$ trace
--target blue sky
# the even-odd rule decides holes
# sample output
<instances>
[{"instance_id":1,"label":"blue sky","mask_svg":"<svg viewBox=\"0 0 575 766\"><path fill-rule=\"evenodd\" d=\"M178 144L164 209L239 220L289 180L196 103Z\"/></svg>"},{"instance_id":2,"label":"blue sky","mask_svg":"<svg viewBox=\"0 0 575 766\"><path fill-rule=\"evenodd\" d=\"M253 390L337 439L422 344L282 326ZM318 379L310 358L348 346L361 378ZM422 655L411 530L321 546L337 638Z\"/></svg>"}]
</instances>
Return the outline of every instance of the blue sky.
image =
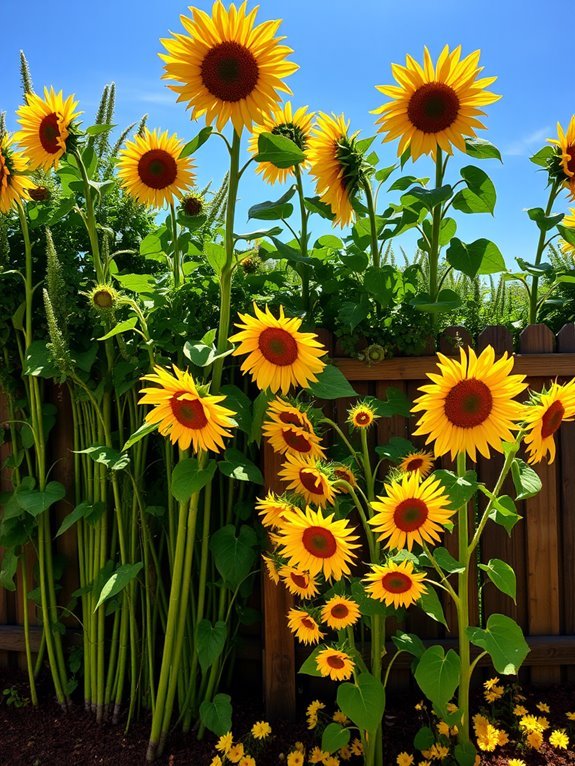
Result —
<instances>
[{"instance_id":1,"label":"blue sky","mask_svg":"<svg viewBox=\"0 0 575 766\"><path fill-rule=\"evenodd\" d=\"M561 43L561 29L569 26L573 0L536 1L488 0L476 4L459 0L414 0L399 3L388 0L262 0L257 20L283 18L282 28L300 70L289 79L295 105L306 104L316 110L344 112L364 138L374 134L374 117L368 112L385 100L373 86L392 82L390 63L403 63L406 52L421 60L424 45L428 45L435 59L444 44L462 45L464 55L480 47L486 75L499 76L492 89L504 97L488 109L483 135L502 149L504 165L492 160L481 163L497 185L498 199L495 215L458 216L458 234L465 242L486 236L498 244L511 267L516 256L532 260L537 231L522 209L546 204L545 178L527 158L554 134L557 120L566 125L575 108L575 94L568 46ZM122 127L148 112L149 126L172 130L188 140L202 126L191 124L186 111L161 79L160 38L180 29L179 14L188 12L187 4L178 0L101 0L97 3L71 3L64 9L50 9L38 0L2 0L3 29L10 30L0 47L0 110L6 110L9 130L16 128L14 111L21 101L18 52L24 48L30 63L36 91L49 84L77 95L88 125L95 111L103 85L113 80L117 86L117 124ZM248 171L242 181L237 232L258 228L245 220L248 205L280 196L282 189L269 187ZM227 160L223 145L214 138L197 153L199 185L222 177ZM396 144L383 144L378 140L374 145L384 166L394 163ZM431 175L431 163L425 158L417 163L415 175ZM398 241L411 253L414 239L409 235ZM447 180L457 178L456 166L467 162L454 162ZM199 0L198 5L208 11L212 3ZM566 210L567 204L563 198L557 211Z\"/></svg>"}]
</instances>

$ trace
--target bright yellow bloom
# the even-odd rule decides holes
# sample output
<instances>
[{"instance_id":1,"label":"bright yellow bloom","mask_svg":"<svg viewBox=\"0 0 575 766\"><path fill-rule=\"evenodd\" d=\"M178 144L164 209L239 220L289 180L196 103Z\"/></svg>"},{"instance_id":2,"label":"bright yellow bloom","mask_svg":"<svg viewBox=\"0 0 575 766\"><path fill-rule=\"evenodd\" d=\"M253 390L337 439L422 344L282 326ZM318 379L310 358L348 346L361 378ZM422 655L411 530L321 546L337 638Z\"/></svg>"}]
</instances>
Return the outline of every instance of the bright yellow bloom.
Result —
<instances>
[{"instance_id":1,"label":"bright yellow bloom","mask_svg":"<svg viewBox=\"0 0 575 766\"><path fill-rule=\"evenodd\" d=\"M268 408L268 419L263 423L262 434L269 440L270 444L276 453L300 456L307 456L317 459L324 457L324 451L320 444L320 439L314 431L305 413L278 398Z\"/></svg>"},{"instance_id":2,"label":"bright yellow bloom","mask_svg":"<svg viewBox=\"0 0 575 766\"><path fill-rule=\"evenodd\" d=\"M311 702L308 706L306 711L306 715L309 716L317 714L319 710L325 709L325 704L320 700L316 699Z\"/></svg>"},{"instance_id":3,"label":"bright yellow bloom","mask_svg":"<svg viewBox=\"0 0 575 766\"><path fill-rule=\"evenodd\" d=\"M325 363L319 358L325 354L325 350L314 333L305 333L298 331L303 320L296 318L287 319L282 306L279 310L279 318L275 318L266 304L264 313L254 302L255 317L239 314L242 323L235 323L240 331L228 339L232 342L241 344L234 350L233 355L248 355L241 366L242 372L249 373L258 387L263 390L268 388L274 393L280 390L283 394L287 393L291 386L298 385L305 389L311 382L317 381L317 375L325 368Z\"/></svg>"},{"instance_id":4,"label":"bright yellow bloom","mask_svg":"<svg viewBox=\"0 0 575 766\"><path fill-rule=\"evenodd\" d=\"M380 541L386 540L386 548L407 548L411 551L414 543L422 544L426 542L433 545L440 540L440 536L455 511L449 508L449 499L439 481L431 475L421 483L416 473L402 475L401 480L383 485L387 495L370 504L377 513L369 521Z\"/></svg>"},{"instance_id":5,"label":"bright yellow bloom","mask_svg":"<svg viewBox=\"0 0 575 766\"><path fill-rule=\"evenodd\" d=\"M304 754L298 750L294 750L288 754L287 761L287 766L304 766Z\"/></svg>"},{"instance_id":6,"label":"bright yellow bloom","mask_svg":"<svg viewBox=\"0 0 575 766\"><path fill-rule=\"evenodd\" d=\"M527 744L532 748L536 750L540 750L544 741L542 733L538 731L532 731L527 734L526 740Z\"/></svg>"},{"instance_id":7,"label":"bright yellow bloom","mask_svg":"<svg viewBox=\"0 0 575 766\"><path fill-rule=\"evenodd\" d=\"M241 760L244 755L244 745L241 743L237 743L231 747L226 754L226 758L233 763L237 763Z\"/></svg>"},{"instance_id":8,"label":"bright yellow bloom","mask_svg":"<svg viewBox=\"0 0 575 766\"><path fill-rule=\"evenodd\" d=\"M566 214L561 222L562 225L569 229L573 229L575 233L575 208L570 208L569 214ZM560 248L563 253L575 257L575 246L563 239L560 239ZM573 186L575 190L575 181Z\"/></svg>"},{"instance_id":9,"label":"bright yellow bloom","mask_svg":"<svg viewBox=\"0 0 575 766\"><path fill-rule=\"evenodd\" d=\"M191 157L179 157L185 143L174 134L169 136L168 132L149 131L146 127L143 132L127 142L120 153L117 165L118 175L125 190L140 203L157 208L174 203L175 198L181 198L187 189L194 185L193 161Z\"/></svg>"},{"instance_id":10,"label":"bright yellow bloom","mask_svg":"<svg viewBox=\"0 0 575 766\"><path fill-rule=\"evenodd\" d=\"M569 739L567 735L564 730L554 730L549 737L549 743L554 747L562 749L566 749L569 744Z\"/></svg>"},{"instance_id":11,"label":"bright yellow bloom","mask_svg":"<svg viewBox=\"0 0 575 766\"><path fill-rule=\"evenodd\" d=\"M48 170L53 167L57 167L59 161L66 151L72 122L80 113L75 111L78 104L73 95L64 99L61 91L57 93L52 88L44 88L44 97L29 92L26 97L26 104L22 105L17 111L21 128L14 137L29 158L31 169L39 169Z\"/></svg>"},{"instance_id":12,"label":"bright yellow bloom","mask_svg":"<svg viewBox=\"0 0 575 766\"><path fill-rule=\"evenodd\" d=\"M269 491L264 500L257 497L255 508L261 518L261 522L263 526L273 529L280 528L284 522L285 514L290 511L294 510L295 506L278 496L273 491Z\"/></svg>"},{"instance_id":13,"label":"bright yellow bloom","mask_svg":"<svg viewBox=\"0 0 575 766\"><path fill-rule=\"evenodd\" d=\"M405 752L401 752L396 759L397 766L413 766L414 760L414 756Z\"/></svg>"},{"instance_id":14,"label":"bright yellow bloom","mask_svg":"<svg viewBox=\"0 0 575 766\"><path fill-rule=\"evenodd\" d=\"M336 710L333 715L332 718L333 721L339 723L344 726L349 723L349 719L345 713L340 710Z\"/></svg>"},{"instance_id":15,"label":"bright yellow bloom","mask_svg":"<svg viewBox=\"0 0 575 766\"><path fill-rule=\"evenodd\" d=\"M425 451L415 451L405 456L401 461L398 466L401 472L408 474L414 473L421 479L425 478L432 472L434 460L432 453Z\"/></svg>"},{"instance_id":16,"label":"bright yellow bloom","mask_svg":"<svg viewBox=\"0 0 575 766\"><path fill-rule=\"evenodd\" d=\"M241 759L239 763L239 766L256 766L256 762L254 758L250 755L244 755Z\"/></svg>"},{"instance_id":17,"label":"bright yellow bloom","mask_svg":"<svg viewBox=\"0 0 575 766\"><path fill-rule=\"evenodd\" d=\"M528 711L524 706L520 705L516 705L513 710L514 715L522 717L528 714Z\"/></svg>"},{"instance_id":18,"label":"bright yellow bloom","mask_svg":"<svg viewBox=\"0 0 575 766\"><path fill-rule=\"evenodd\" d=\"M424 47L424 62L423 67L410 56L406 55L406 67L392 63L392 73L398 85L376 86L379 91L392 99L372 112L378 116L379 131L385 134L384 142L399 138L398 157L409 147L413 161L423 154L429 154L435 159L438 147L451 155L454 146L465 153L465 137L474 137L477 129L486 129L478 118L486 113L479 108L497 101L501 97L486 90L497 78L479 78L482 68L478 66L480 55L479 50L461 59L461 45L451 51L446 44L434 66L428 47Z\"/></svg>"},{"instance_id":19,"label":"bright yellow bloom","mask_svg":"<svg viewBox=\"0 0 575 766\"><path fill-rule=\"evenodd\" d=\"M504 690L503 686L496 685L484 691L484 695L485 699L488 703L492 703L499 699L503 696L505 690Z\"/></svg>"},{"instance_id":20,"label":"bright yellow bloom","mask_svg":"<svg viewBox=\"0 0 575 766\"><path fill-rule=\"evenodd\" d=\"M567 719L571 721L575 721L575 712L567 712L566 715Z\"/></svg>"},{"instance_id":21,"label":"bright yellow bloom","mask_svg":"<svg viewBox=\"0 0 575 766\"><path fill-rule=\"evenodd\" d=\"M316 664L318 669L322 676L330 677L333 680L346 680L350 678L353 672L354 667L354 663L351 657L345 652L330 648L326 648L318 653L316 657Z\"/></svg>"},{"instance_id":22,"label":"bright yellow bloom","mask_svg":"<svg viewBox=\"0 0 575 766\"><path fill-rule=\"evenodd\" d=\"M557 153L560 160L565 186L569 190L571 197L575 199L575 113L571 118L566 132L558 122L557 124L557 139L548 139L548 141L557 147Z\"/></svg>"},{"instance_id":23,"label":"bright yellow bloom","mask_svg":"<svg viewBox=\"0 0 575 766\"><path fill-rule=\"evenodd\" d=\"M279 474L280 478L288 484L288 488L303 497L305 501L323 508L328 504L334 504L337 489L333 486L333 482L329 472L322 462L309 457L297 456L288 454Z\"/></svg>"},{"instance_id":24,"label":"bright yellow bloom","mask_svg":"<svg viewBox=\"0 0 575 766\"><path fill-rule=\"evenodd\" d=\"M272 731L271 727L269 723L265 721L258 721L252 726L251 731L252 736L257 739L265 739L270 735Z\"/></svg>"},{"instance_id":25,"label":"bright yellow bloom","mask_svg":"<svg viewBox=\"0 0 575 766\"><path fill-rule=\"evenodd\" d=\"M294 608L291 608L288 613L288 626L298 640L305 644L313 644L318 643L323 638L325 634L321 632L318 624L314 618L306 611Z\"/></svg>"},{"instance_id":26,"label":"bright yellow bloom","mask_svg":"<svg viewBox=\"0 0 575 766\"><path fill-rule=\"evenodd\" d=\"M229 731L220 737L217 742L215 747L219 751L224 753L226 756L233 744L233 736L231 731Z\"/></svg>"},{"instance_id":27,"label":"bright yellow bloom","mask_svg":"<svg viewBox=\"0 0 575 766\"><path fill-rule=\"evenodd\" d=\"M347 422L355 428L360 430L369 428L375 421L379 417L374 409L367 401L359 401L348 410L348 415Z\"/></svg>"},{"instance_id":28,"label":"bright yellow bloom","mask_svg":"<svg viewBox=\"0 0 575 766\"><path fill-rule=\"evenodd\" d=\"M309 754L308 759L308 764L314 764L325 763L326 759L330 756L329 752L322 751L318 746L315 746Z\"/></svg>"},{"instance_id":29,"label":"bright yellow bloom","mask_svg":"<svg viewBox=\"0 0 575 766\"><path fill-rule=\"evenodd\" d=\"M231 3L227 10L219 0L213 6L211 16L199 8L191 7L192 18L181 15L180 19L187 34L177 34L161 41L168 53L159 55L165 63L164 79L175 80L178 84L168 86L178 94L178 101L184 101L191 110L191 119L196 120L204 115L208 124L215 123L220 132L227 122L231 121L237 134L259 119L260 113L267 113L276 108L281 100L280 92L292 93L282 80L296 71L299 67L286 59L293 50L279 43L285 38L275 37L282 21L268 21L255 26L257 7L247 13L246 1L238 7Z\"/></svg>"},{"instance_id":30,"label":"bright yellow bloom","mask_svg":"<svg viewBox=\"0 0 575 766\"><path fill-rule=\"evenodd\" d=\"M438 733L441 735L448 737L450 736L450 728L448 724L444 721L439 721L437 728Z\"/></svg>"},{"instance_id":31,"label":"bright yellow bloom","mask_svg":"<svg viewBox=\"0 0 575 766\"><path fill-rule=\"evenodd\" d=\"M488 691L492 689L498 684L499 684L499 679L498 677L494 677L484 682L484 689Z\"/></svg>"},{"instance_id":32,"label":"bright yellow bloom","mask_svg":"<svg viewBox=\"0 0 575 766\"><path fill-rule=\"evenodd\" d=\"M312 598L317 595L318 591L317 582L315 577L307 572L304 572L294 567L285 566L280 569L279 574L282 580L286 586L289 592L300 597L305 599Z\"/></svg>"},{"instance_id":33,"label":"bright yellow bloom","mask_svg":"<svg viewBox=\"0 0 575 766\"><path fill-rule=\"evenodd\" d=\"M550 713L550 709L549 705L543 702L536 703L536 707L540 712L545 713Z\"/></svg>"},{"instance_id":34,"label":"bright yellow bloom","mask_svg":"<svg viewBox=\"0 0 575 766\"><path fill-rule=\"evenodd\" d=\"M352 742L351 745L352 753L357 756L361 756L363 753L363 745L360 739L356 737Z\"/></svg>"},{"instance_id":35,"label":"bright yellow bloom","mask_svg":"<svg viewBox=\"0 0 575 766\"><path fill-rule=\"evenodd\" d=\"M499 745L500 731L488 721L488 719L481 715L477 714L472 718L475 733L477 740L477 745L480 750L488 752L492 752Z\"/></svg>"},{"instance_id":36,"label":"bright yellow bloom","mask_svg":"<svg viewBox=\"0 0 575 766\"><path fill-rule=\"evenodd\" d=\"M216 754L216 757L215 755L210 763L210 766L223 766L223 763L220 756Z\"/></svg>"},{"instance_id":37,"label":"bright yellow bloom","mask_svg":"<svg viewBox=\"0 0 575 766\"><path fill-rule=\"evenodd\" d=\"M20 152L14 151L11 147L13 139L6 134L0 139L0 213L8 213L12 207L26 200L30 200L30 190L36 188L34 183L26 174L28 159Z\"/></svg>"},{"instance_id":38,"label":"bright yellow bloom","mask_svg":"<svg viewBox=\"0 0 575 766\"><path fill-rule=\"evenodd\" d=\"M157 423L161 434L170 437L172 444L178 443L182 450L188 449L191 443L195 452L201 450L218 452L224 448L223 438L231 437L231 433L227 429L236 425L232 417L236 414L220 404L226 397L201 393L189 372L180 370L173 365L175 376L159 366L154 367L154 374L145 375L142 379L159 384L157 388L145 388L141 390L142 397L138 404L151 404L156 406L145 416L146 423Z\"/></svg>"},{"instance_id":39,"label":"bright yellow bloom","mask_svg":"<svg viewBox=\"0 0 575 766\"><path fill-rule=\"evenodd\" d=\"M538 395L534 403L523 407L523 417L527 433L524 438L530 463L540 462L548 453L550 465L554 461L556 452L554 435L563 422L571 422L575 417L575 378L565 385L560 385L555 382L551 384L549 391Z\"/></svg>"},{"instance_id":40,"label":"bright yellow bloom","mask_svg":"<svg viewBox=\"0 0 575 766\"><path fill-rule=\"evenodd\" d=\"M512 758L508 760L507 765L508 766L526 766L525 761L521 759L517 758Z\"/></svg>"},{"instance_id":41,"label":"bright yellow bloom","mask_svg":"<svg viewBox=\"0 0 575 766\"><path fill-rule=\"evenodd\" d=\"M388 606L393 605L396 609L401 606L408 607L420 598L427 588L421 583L425 577L425 573L415 573L412 561L406 560L397 564L391 561L384 565L372 565L370 573L364 578L364 582L369 583L366 587L366 591L372 598L382 601Z\"/></svg>"},{"instance_id":42,"label":"bright yellow bloom","mask_svg":"<svg viewBox=\"0 0 575 766\"><path fill-rule=\"evenodd\" d=\"M514 361L505 354L496 362L494 348L488 345L478 357L472 349L460 350L460 362L438 353L440 374L428 373L431 383L419 388L423 393L416 401L412 412L422 412L415 435L428 435L426 443L434 442L434 452L437 457L449 452L453 460L459 452L465 452L475 461L477 451L486 458L490 456L490 447L501 453L503 441L513 441L512 430L517 428L516 422L522 415L521 404L512 400L526 388L523 375L510 375Z\"/></svg>"},{"instance_id":43,"label":"bright yellow bloom","mask_svg":"<svg viewBox=\"0 0 575 766\"><path fill-rule=\"evenodd\" d=\"M352 599L345 597L336 595L329 599L322 608L321 615L321 620L334 630L339 630L344 629L356 623L360 617L360 611L357 602Z\"/></svg>"},{"instance_id":44,"label":"bright yellow bloom","mask_svg":"<svg viewBox=\"0 0 575 766\"><path fill-rule=\"evenodd\" d=\"M534 716L529 714L522 717L519 722L519 727L527 732L542 732L540 721Z\"/></svg>"}]
</instances>

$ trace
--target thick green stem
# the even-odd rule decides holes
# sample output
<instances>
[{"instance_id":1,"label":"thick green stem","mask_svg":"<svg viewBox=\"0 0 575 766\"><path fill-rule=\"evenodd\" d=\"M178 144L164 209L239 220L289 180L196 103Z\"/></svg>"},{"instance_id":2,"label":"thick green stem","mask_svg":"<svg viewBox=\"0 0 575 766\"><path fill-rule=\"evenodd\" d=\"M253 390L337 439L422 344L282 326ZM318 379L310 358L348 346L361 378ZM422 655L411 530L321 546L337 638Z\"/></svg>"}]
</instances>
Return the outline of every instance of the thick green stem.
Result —
<instances>
[{"instance_id":1,"label":"thick green stem","mask_svg":"<svg viewBox=\"0 0 575 766\"><path fill-rule=\"evenodd\" d=\"M178 229L177 225L175 207L173 203L170 206L170 217L172 241L172 256L173 274L174 288L177 290L180 286L182 281L181 277L182 273L181 266L181 256L179 246Z\"/></svg>"},{"instance_id":2,"label":"thick green stem","mask_svg":"<svg viewBox=\"0 0 575 766\"><path fill-rule=\"evenodd\" d=\"M76 159L83 179L86 204L86 216L84 220L89 237L97 282L105 282L107 275L101 260L99 243L96 224L95 210L93 200L94 191L90 184L90 180L80 152L77 150L73 152Z\"/></svg>"},{"instance_id":3,"label":"thick green stem","mask_svg":"<svg viewBox=\"0 0 575 766\"><path fill-rule=\"evenodd\" d=\"M379 245L377 233L376 212L372 189L368 178L366 179L363 186L365 192L370 226L371 251L372 255L373 265L377 270L380 265L380 258Z\"/></svg>"},{"instance_id":4,"label":"thick green stem","mask_svg":"<svg viewBox=\"0 0 575 766\"><path fill-rule=\"evenodd\" d=\"M305 198L301 173L299 165L296 165L294 170L300 207L301 226L300 245L300 250L302 257L308 258L308 241L309 237L308 230L308 211L305 205ZM310 288L310 268L308 264L304 262L301 266L300 274L302 282L302 301L307 316L311 319Z\"/></svg>"},{"instance_id":5,"label":"thick green stem","mask_svg":"<svg viewBox=\"0 0 575 766\"><path fill-rule=\"evenodd\" d=\"M529 324L533 324L537 322L538 303L538 293L539 277L534 275L532 278L529 303ZM555 179L551 185L549 196L545 212L545 218L551 214L555 200L561 188L561 180ZM546 240L547 230L543 226L540 231L536 252L534 265L538 266L544 253Z\"/></svg>"},{"instance_id":6,"label":"thick green stem","mask_svg":"<svg viewBox=\"0 0 575 766\"><path fill-rule=\"evenodd\" d=\"M438 292L438 278L439 256L440 247L439 242L442 217L442 207L439 203L433 210L432 219L432 232L429 256L429 292L432 303L436 300ZM443 176L444 168L442 152L441 148L437 147L436 164L435 187L437 189L443 185Z\"/></svg>"},{"instance_id":7,"label":"thick green stem","mask_svg":"<svg viewBox=\"0 0 575 766\"><path fill-rule=\"evenodd\" d=\"M375 500L375 478L372 469L367 439L367 429L363 427L360 431L360 437L362 449L362 459L366 484L366 489L368 500L371 501Z\"/></svg>"},{"instance_id":8,"label":"thick green stem","mask_svg":"<svg viewBox=\"0 0 575 766\"><path fill-rule=\"evenodd\" d=\"M456 602L458 623L458 636L460 663L460 677L458 701L461 718L461 724L459 728L459 743L464 744L469 743L469 730L470 726L469 713L469 696L471 665L470 658L470 644L467 631L469 626L469 579L471 558L469 553L468 536L468 512L467 505L465 502L458 510L457 526L458 532L458 557L465 569L458 574L458 602ZM466 454L462 452L457 455L457 470L458 476L464 476L466 469Z\"/></svg>"},{"instance_id":9,"label":"thick green stem","mask_svg":"<svg viewBox=\"0 0 575 766\"><path fill-rule=\"evenodd\" d=\"M34 671L30 643L28 606L28 602L27 565L24 552L21 558L22 587L23 609L24 631L26 662L29 681L31 700L34 706L38 706L38 699L34 676Z\"/></svg>"}]
</instances>

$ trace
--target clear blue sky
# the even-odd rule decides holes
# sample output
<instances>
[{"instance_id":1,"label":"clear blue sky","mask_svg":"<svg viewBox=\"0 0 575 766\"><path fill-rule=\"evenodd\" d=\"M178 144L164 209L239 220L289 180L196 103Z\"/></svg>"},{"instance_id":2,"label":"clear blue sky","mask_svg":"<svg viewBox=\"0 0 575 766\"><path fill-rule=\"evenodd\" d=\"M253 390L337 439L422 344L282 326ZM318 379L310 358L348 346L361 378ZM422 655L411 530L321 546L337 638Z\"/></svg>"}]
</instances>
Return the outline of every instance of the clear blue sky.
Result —
<instances>
[{"instance_id":1,"label":"clear blue sky","mask_svg":"<svg viewBox=\"0 0 575 766\"><path fill-rule=\"evenodd\" d=\"M380 0L262 0L257 20L284 18L281 29L301 69L289 79L295 105L306 104L316 110L344 112L364 138L374 134L373 116L368 113L385 99L373 86L392 82L390 62L403 63L406 52L420 60L426 43L435 59L444 44L462 44L464 55L480 47L486 75L499 76L492 89L504 98L487 109L485 137L501 147L504 165L492 160L481 163L494 180L499 194L495 215L458 216L459 234L466 242L486 235L497 243L511 266L516 255L531 261L537 232L522 209L546 203L545 178L527 158L554 134L557 120L565 125L575 110L575 90L569 42L572 30L573 0L522 0L488 0L473 3L462 0L412 0L403 3ZM50 84L78 97L88 125L95 111L103 85L113 80L117 86L117 122L121 127L149 112L149 126L166 128L189 140L201 126L191 125L185 109L161 80L160 38L180 29L179 15L187 12L188 4L179 0L103 0L50 7L38 0L2 0L3 39L0 48L0 110L6 110L9 130L17 128L14 113L21 100L18 51L24 49L29 59L36 91ZM280 196L282 189L267 186L247 172L242 183L237 232L257 228L257 224L245 222L248 205ZM222 143L213 138L197 154L199 184L222 177L226 162ZM378 142L374 145L385 165L393 164L396 146ZM427 158L417 162L417 175L430 175L431 167ZM413 237L399 240L412 251ZM197 4L208 11L212 3L200 0Z\"/></svg>"}]
</instances>

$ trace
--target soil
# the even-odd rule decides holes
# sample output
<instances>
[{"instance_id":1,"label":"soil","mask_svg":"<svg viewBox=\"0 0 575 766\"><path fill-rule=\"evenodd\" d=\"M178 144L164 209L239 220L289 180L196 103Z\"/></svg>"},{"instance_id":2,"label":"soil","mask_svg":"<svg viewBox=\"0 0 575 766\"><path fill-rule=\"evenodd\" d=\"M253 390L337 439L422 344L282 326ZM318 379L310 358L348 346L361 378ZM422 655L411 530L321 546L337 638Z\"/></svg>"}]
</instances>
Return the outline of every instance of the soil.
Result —
<instances>
[{"instance_id":1,"label":"soil","mask_svg":"<svg viewBox=\"0 0 575 766\"><path fill-rule=\"evenodd\" d=\"M122 725L100 724L77 703L65 714L54 702L48 701L48 684L40 686L41 704L37 709L28 704L20 707L7 704L5 695L0 695L0 766L144 766L149 724L146 720L131 725L126 734ZM418 697L404 694L400 696L402 707L397 706L398 696L392 695L386 712L385 737L386 766L395 766L397 756L401 751L413 752L411 745L415 732L422 723L413 709ZM209 766L214 753L214 736L208 735L204 741L198 742L193 733L186 735L176 732L168 744L165 754L156 761L157 766ZM275 722L273 726L273 740L257 758L257 766L283 766L286 755L298 739L310 748L318 744L308 730L303 715L296 724ZM511 744L482 757L482 766L507 766L509 757L522 758L528 766L575 766L575 749L559 751L545 744L539 753L531 750L521 752ZM563 686L533 693L523 690L528 698L524 705L534 711L536 702L545 701L553 711L546 715L553 728L566 728L565 712L575 710L575 687ZM250 698L240 700L236 694L234 710L234 735L246 733L254 722L264 717L259 702ZM27 698L27 686L21 675L1 673L0 690L13 689L22 700ZM362 761L356 758L344 763L356 766ZM570 740L575 741L575 732L572 727Z\"/></svg>"}]
</instances>

